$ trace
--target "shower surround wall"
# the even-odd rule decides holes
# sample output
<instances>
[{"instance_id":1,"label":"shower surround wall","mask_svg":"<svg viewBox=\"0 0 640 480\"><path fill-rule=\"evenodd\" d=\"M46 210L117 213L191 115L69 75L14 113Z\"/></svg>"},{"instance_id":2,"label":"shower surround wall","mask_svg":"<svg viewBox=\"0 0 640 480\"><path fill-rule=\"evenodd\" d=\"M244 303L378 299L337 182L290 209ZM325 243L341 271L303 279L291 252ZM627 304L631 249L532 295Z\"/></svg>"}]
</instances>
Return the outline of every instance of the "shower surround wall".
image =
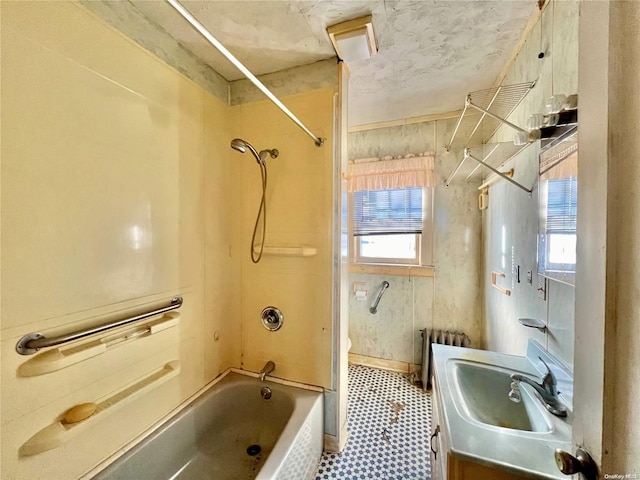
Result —
<instances>
[{"instance_id":1,"label":"shower surround wall","mask_svg":"<svg viewBox=\"0 0 640 480\"><path fill-rule=\"evenodd\" d=\"M228 253L240 240L239 224L232 211L215 208L216 200L233 199L240 186L240 171L229 150L229 107L99 21L78 4L62 2L2 2L2 478L75 478L136 436L226 368L240 364L239 324L225 320L239 317L240 287L240 257ZM176 294L184 296L180 325L150 337L129 342L76 365L37 377L19 377L16 369L29 358L15 354L15 341L27 332L64 333L99 323L103 316L118 317L163 303ZM100 399L173 360L181 361L181 374L55 449L29 457L20 457L17 450L29 437L53 422L71 406Z\"/></svg>"},{"instance_id":2,"label":"shower surround wall","mask_svg":"<svg viewBox=\"0 0 640 480\"><path fill-rule=\"evenodd\" d=\"M233 107L190 81L74 2L1 2L2 65L2 241L1 248L2 478L76 478L112 454L230 366L258 369L263 358L275 360L277 376L326 386L331 373L331 195L332 165L333 92L327 89L284 99L328 141L321 150L283 116L262 101ZM184 297L180 325L144 339L135 340L71 367L37 377L20 377L16 371L28 358L15 353L15 341L27 332L64 333L162 304L177 293ZM57 419L72 405L100 399L173 360L181 361L181 374L54 449L28 458L17 453L28 438ZM301 259L266 259L255 269L244 263L249 259L248 233L258 206L255 162L228 148L231 138L242 135L259 148L278 147L282 155L270 163L269 240L292 239L317 246L319 254L300 267ZM285 311L284 346L270 338L256 344L259 311L268 301ZM307 184L298 180L298 164L304 165Z\"/></svg>"},{"instance_id":3,"label":"shower surround wall","mask_svg":"<svg viewBox=\"0 0 640 480\"><path fill-rule=\"evenodd\" d=\"M308 126L315 134L325 139L325 146L320 148L270 102L264 100L232 107L239 128L236 135L252 143L256 149L275 148L279 150L279 158L267 160L268 169L266 246L309 246L317 249L317 255L309 257L292 257L264 254L259 264L252 264L250 257L251 236L261 196L261 179L259 169L252 157L235 154L234 162L242 162L241 202L238 211L242 226L241 258L242 266L241 320L242 338L242 368L258 372L270 359L275 362L276 368L272 375L296 381L331 388L332 322L332 275L333 149L333 119L334 89L325 89L285 97L285 102ZM283 327L274 332L267 331L260 321L260 313L266 306L276 306L284 315Z\"/></svg>"},{"instance_id":4,"label":"shower surround wall","mask_svg":"<svg viewBox=\"0 0 640 480\"><path fill-rule=\"evenodd\" d=\"M481 300L480 295L481 217L477 207L477 191L474 185L463 183L447 187L443 184L456 161L455 154L445 152L444 145L449 141L456 122L455 118L353 132L349 133L349 159L404 155L427 151L436 151L433 236L433 267L424 267L422 272L429 276L395 276L372 273L358 273L355 265L350 274L349 332L352 343L351 353L389 360L417 364L421 362L421 344L420 329L431 328L466 331L476 347L481 345ZM368 311L383 279L391 282L381 301L378 314L373 316ZM353 282L365 282L369 294L365 302L357 301L353 292Z\"/></svg>"},{"instance_id":5,"label":"shower surround wall","mask_svg":"<svg viewBox=\"0 0 640 480\"><path fill-rule=\"evenodd\" d=\"M489 187L489 207L483 215L483 246L484 256L483 279L485 301L483 315L485 340L487 349L510 354L525 355L528 339L535 339L572 368L574 335L574 287L551 280L547 282L547 300L539 299L537 287L543 279L536 274L538 215L537 183L539 142L535 142L503 169L515 168L515 179L526 186L535 186L532 197L505 181L498 181ZM541 18L532 30L521 51L508 71L503 83L512 84L536 80L536 84L509 119L517 125L525 125L529 114L543 112L545 100L551 95L561 93L570 94L578 92L578 1L552 1L543 12ZM511 296L505 296L489 284L491 271L505 272L502 285L512 290ZM516 320L521 317L536 318L545 321L548 327L547 333L524 327ZM513 131L503 127L491 141L513 141ZM526 283L526 271L531 271L533 275L532 286ZM516 267L520 266L520 283L517 282ZM537 56L542 50L546 55L541 59Z\"/></svg>"}]
</instances>

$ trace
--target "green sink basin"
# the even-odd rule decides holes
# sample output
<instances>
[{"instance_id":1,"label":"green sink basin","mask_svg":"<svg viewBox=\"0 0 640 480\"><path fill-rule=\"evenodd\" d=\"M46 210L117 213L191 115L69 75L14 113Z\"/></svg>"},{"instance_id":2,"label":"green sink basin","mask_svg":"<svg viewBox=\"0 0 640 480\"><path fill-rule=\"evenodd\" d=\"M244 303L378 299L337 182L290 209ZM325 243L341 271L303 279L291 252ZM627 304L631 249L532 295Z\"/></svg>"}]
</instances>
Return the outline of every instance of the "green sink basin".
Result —
<instances>
[{"instance_id":1,"label":"green sink basin","mask_svg":"<svg viewBox=\"0 0 640 480\"><path fill-rule=\"evenodd\" d=\"M455 361L453 367L453 376L458 392L458 398L460 405L469 418L487 425L508 429L532 432L549 432L553 428L546 418L546 414L539 399L530 394L527 387L521 385L520 389L522 399L520 403L515 403L508 398L511 381L510 374L515 373L520 373L497 367L460 361Z\"/></svg>"}]
</instances>

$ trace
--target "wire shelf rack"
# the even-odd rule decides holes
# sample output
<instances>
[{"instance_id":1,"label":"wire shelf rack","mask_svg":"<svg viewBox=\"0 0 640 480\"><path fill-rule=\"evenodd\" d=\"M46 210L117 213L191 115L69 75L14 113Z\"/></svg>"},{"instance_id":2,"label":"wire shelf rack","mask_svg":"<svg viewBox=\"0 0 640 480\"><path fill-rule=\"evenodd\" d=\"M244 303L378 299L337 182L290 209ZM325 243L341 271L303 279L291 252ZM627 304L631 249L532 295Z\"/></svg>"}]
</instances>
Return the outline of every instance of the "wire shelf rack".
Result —
<instances>
[{"instance_id":1,"label":"wire shelf rack","mask_svg":"<svg viewBox=\"0 0 640 480\"><path fill-rule=\"evenodd\" d=\"M464 108L459 118L458 123L446 148L449 152L453 149L486 143L495 133L502 124L510 124L505 119L510 115L534 86L536 81L517 84L500 86L484 90L472 92L467 95Z\"/></svg>"},{"instance_id":2,"label":"wire shelf rack","mask_svg":"<svg viewBox=\"0 0 640 480\"><path fill-rule=\"evenodd\" d=\"M536 85L536 81L509 85L505 85L469 93L466 97L464 106L449 142L445 147L448 152L464 150L464 155L446 181L447 186L457 177L462 177L466 180L479 179L488 171L494 171L525 149L529 145L515 145L511 142L487 143L495 134L500 125L506 125L517 131L524 132L522 128L506 120L528 93Z\"/></svg>"},{"instance_id":3,"label":"wire shelf rack","mask_svg":"<svg viewBox=\"0 0 640 480\"><path fill-rule=\"evenodd\" d=\"M446 183L447 187L455 177L461 178L465 181L478 180L484 177L489 173L490 168L476 161L469 161L471 156L481 160L487 165L494 168L500 168L511 159L519 154L531 144L516 145L512 142L501 142L484 144L468 147L464 152L468 154L469 158L465 157L459 162L456 168L452 173Z\"/></svg>"}]
</instances>

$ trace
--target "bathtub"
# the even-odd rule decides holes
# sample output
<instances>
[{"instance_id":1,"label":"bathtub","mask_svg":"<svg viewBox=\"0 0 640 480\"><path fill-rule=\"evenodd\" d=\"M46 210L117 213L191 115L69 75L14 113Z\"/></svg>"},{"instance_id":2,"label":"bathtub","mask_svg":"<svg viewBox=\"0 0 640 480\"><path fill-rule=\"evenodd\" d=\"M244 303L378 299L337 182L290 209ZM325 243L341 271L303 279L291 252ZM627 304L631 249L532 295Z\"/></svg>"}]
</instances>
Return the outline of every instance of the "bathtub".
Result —
<instances>
[{"instance_id":1,"label":"bathtub","mask_svg":"<svg viewBox=\"0 0 640 480\"><path fill-rule=\"evenodd\" d=\"M183 480L266 479L300 480L313 478L322 452L323 440L323 396L321 392L265 381L235 372L230 372L145 438L138 444L93 478L97 480ZM264 399L261 390L264 386L271 390L270 399Z\"/></svg>"}]
</instances>

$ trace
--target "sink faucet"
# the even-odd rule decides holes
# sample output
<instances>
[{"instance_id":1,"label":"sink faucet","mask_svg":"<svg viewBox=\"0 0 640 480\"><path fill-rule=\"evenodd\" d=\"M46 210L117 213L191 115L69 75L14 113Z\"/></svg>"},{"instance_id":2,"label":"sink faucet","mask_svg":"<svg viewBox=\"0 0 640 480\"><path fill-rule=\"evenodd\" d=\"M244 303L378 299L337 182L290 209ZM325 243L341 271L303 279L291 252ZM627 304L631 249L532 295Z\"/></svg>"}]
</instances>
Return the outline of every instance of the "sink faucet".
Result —
<instances>
[{"instance_id":1,"label":"sink faucet","mask_svg":"<svg viewBox=\"0 0 640 480\"><path fill-rule=\"evenodd\" d=\"M519 389L519 383L523 382L533 387L540 396L547 410L553 414L560 417L564 417L568 414L566 408L559 400L558 395L556 378L547 364L542 358L538 357L547 368L547 372L540 384L528 377L520 374L511 374L512 381L511 386L511 390L509 394L509 399L517 403L521 401Z\"/></svg>"},{"instance_id":2,"label":"sink faucet","mask_svg":"<svg viewBox=\"0 0 640 480\"><path fill-rule=\"evenodd\" d=\"M273 361L268 361L259 373L260 381L264 381L266 375L270 373L275 369L275 365Z\"/></svg>"}]
</instances>

